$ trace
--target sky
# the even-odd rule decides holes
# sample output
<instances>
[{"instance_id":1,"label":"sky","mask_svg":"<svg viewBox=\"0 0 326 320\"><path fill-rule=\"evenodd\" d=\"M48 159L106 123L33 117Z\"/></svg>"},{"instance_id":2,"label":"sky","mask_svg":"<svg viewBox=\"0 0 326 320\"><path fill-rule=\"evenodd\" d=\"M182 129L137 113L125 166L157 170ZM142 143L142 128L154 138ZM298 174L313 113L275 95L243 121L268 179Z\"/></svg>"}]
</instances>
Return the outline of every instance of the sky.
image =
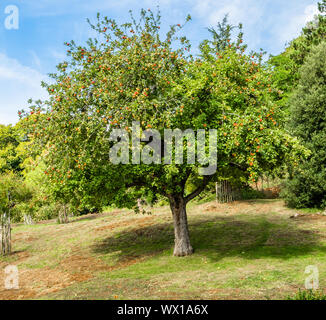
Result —
<instances>
[{"instance_id":1,"label":"sky","mask_svg":"<svg viewBox=\"0 0 326 320\"><path fill-rule=\"evenodd\" d=\"M250 49L255 50L264 49L269 54L275 55L283 51L286 44L300 34L301 28L318 13L317 6L318 0L172 0L68 0L1 0L0 5L0 124L15 124L18 120L17 111L28 108L27 99L43 99L47 96L45 90L41 86L41 81L48 81L48 74L54 72L57 64L65 59L66 48L63 43L73 39L78 44L83 44L89 37L93 37L94 33L89 27L86 19L95 20L97 12L114 19L122 23L128 21L130 8L136 15L142 8L155 10L159 5L161 12L163 25L168 26L172 24L183 23L187 15L191 15L192 19L183 31L192 43L193 48L197 48L201 40L208 37L207 27L215 26L228 13L230 22L234 24L243 23L245 34L244 38ZM8 21L12 14L11 6L16 6L19 15L17 29L8 29Z\"/></svg>"}]
</instances>

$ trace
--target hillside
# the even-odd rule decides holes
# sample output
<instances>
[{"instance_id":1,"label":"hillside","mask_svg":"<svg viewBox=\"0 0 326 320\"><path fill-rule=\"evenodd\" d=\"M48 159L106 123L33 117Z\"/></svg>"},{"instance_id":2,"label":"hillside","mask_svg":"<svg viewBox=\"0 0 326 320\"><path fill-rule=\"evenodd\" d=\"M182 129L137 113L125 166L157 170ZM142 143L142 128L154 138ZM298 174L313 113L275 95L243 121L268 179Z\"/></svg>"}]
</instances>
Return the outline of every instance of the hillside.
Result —
<instances>
[{"instance_id":1,"label":"hillside","mask_svg":"<svg viewBox=\"0 0 326 320\"><path fill-rule=\"evenodd\" d=\"M18 265L20 290L5 290L2 284L0 299L271 299L284 298L297 292L299 288L304 288L306 266L315 265L319 266L320 286L326 285L326 244L325 240L326 228L326 217L308 213L304 217L291 218L295 211L286 208L281 200L257 200L223 204L212 202L200 205L190 204L188 209L191 239L196 254L183 258L172 257L173 243L173 228L171 214L168 207L155 208L152 216L137 215L127 210L115 210L111 212L74 218L69 224L59 225L54 221L49 221L30 226L18 225L13 227L13 254L0 260L2 270L8 264ZM4 272L1 272L0 284L4 283Z\"/></svg>"}]
</instances>

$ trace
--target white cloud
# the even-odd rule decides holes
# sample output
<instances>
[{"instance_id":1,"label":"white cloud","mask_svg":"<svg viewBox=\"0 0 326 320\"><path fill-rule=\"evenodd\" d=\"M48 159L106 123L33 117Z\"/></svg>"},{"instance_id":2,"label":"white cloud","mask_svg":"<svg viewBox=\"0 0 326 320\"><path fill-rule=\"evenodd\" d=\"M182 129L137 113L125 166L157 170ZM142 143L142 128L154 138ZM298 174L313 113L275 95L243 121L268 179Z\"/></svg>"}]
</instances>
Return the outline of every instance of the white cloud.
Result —
<instances>
[{"instance_id":1,"label":"white cloud","mask_svg":"<svg viewBox=\"0 0 326 320\"><path fill-rule=\"evenodd\" d=\"M34 69L22 65L16 60L8 57L4 54L0 52L0 94L1 98L0 105L0 124L6 124L18 122L18 116L17 114L18 110L27 107L27 100L31 98L36 99L45 98L47 94L45 90L40 85L42 80L46 80L46 77Z\"/></svg>"},{"instance_id":2,"label":"white cloud","mask_svg":"<svg viewBox=\"0 0 326 320\"><path fill-rule=\"evenodd\" d=\"M38 69L41 69L41 61L37 54L36 55L35 51L31 50L29 51L32 57L33 63Z\"/></svg>"},{"instance_id":3,"label":"white cloud","mask_svg":"<svg viewBox=\"0 0 326 320\"><path fill-rule=\"evenodd\" d=\"M236 25L240 22L244 24L245 39L250 48L257 50L261 47L275 54L281 51L284 47L285 43L299 35L302 28L307 22L312 20L314 15L318 13L317 0L298 0L294 1L272 0L192 0L188 2L193 4L192 8L193 16L201 19L206 26L214 26L221 21L226 14L229 14L229 22Z\"/></svg>"},{"instance_id":4,"label":"white cloud","mask_svg":"<svg viewBox=\"0 0 326 320\"><path fill-rule=\"evenodd\" d=\"M67 57L65 52L63 51L59 51L56 49L49 49L49 52L52 57L59 62L61 62L65 60L66 58Z\"/></svg>"},{"instance_id":5,"label":"white cloud","mask_svg":"<svg viewBox=\"0 0 326 320\"><path fill-rule=\"evenodd\" d=\"M299 12L291 17L289 17L286 25L286 29L285 27L281 33L277 27L276 31L279 32L279 36L281 41L285 43L286 41L290 41L299 35L302 28L303 27L308 23L306 22L312 21L315 15L318 14L318 9L317 5L307 5L302 12Z\"/></svg>"},{"instance_id":6,"label":"white cloud","mask_svg":"<svg viewBox=\"0 0 326 320\"><path fill-rule=\"evenodd\" d=\"M210 26L215 25L222 20L225 15L229 13L229 19L231 23L237 24L240 22L246 23L248 25L255 23L262 17L264 5L264 2L260 1L246 0L230 0L232 1L224 0L219 1L209 0L204 0L202 1L196 1L193 10L194 14L199 16L204 19L206 24Z\"/></svg>"}]
</instances>

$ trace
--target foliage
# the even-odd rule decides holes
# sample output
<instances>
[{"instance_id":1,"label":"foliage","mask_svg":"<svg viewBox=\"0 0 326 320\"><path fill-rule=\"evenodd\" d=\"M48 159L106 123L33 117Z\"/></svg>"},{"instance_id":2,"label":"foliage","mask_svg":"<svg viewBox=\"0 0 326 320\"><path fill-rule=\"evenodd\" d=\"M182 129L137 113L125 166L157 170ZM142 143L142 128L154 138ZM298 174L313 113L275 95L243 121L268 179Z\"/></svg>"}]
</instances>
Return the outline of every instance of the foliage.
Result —
<instances>
[{"instance_id":1,"label":"foliage","mask_svg":"<svg viewBox=\"0 0 326 320\"><path fill-rule=\"evenodd\" d=\"M43 145L48 147L47 163L52 165L45 171L50 177L52 183L60 185L60 196L70 193L70 188L76 189L76 180L81 188L94 186L98 191L102 185L104 190L109 189L118 184L121 190L126 183L121 182L121 176L126 175L133 178L142 177L146 185L166 193L180 192L180 186L174 182L180 182L188 175L186 171L196 173L196 167L186 170L188 166L113 166L108 164L107 157L111 145L107 143L110 130L115 127L130 129L131 121L139 120L143 129L154 127L160 130L164 128L197 129L218 127L220 166L225 167L234 162L248 170L254 178L262 162L274 165L281 163L288 150L285 141L291 146L293 141L283 133L279 125L283 116L268 98L272 91L269 77L261 64L254 59L260 55L246 56L238 38L237 43L232 43L230 39L228 48L220 54L208 46L201 46L205 60L194 60L184 54L188 49L188 41L180 37L182 48L173 51L171 44L172 37L180 25L174 25L163 42L159 36L159 18L142 11L143 26L136 23L125 24L121 28L112 20L105 19L92 27L108 41L100 43L96 40L89 40L88 47L75 46L74 42L68 43L71 61L62 63L58 67L60 73L52 76L57 82L53 85L46 85L51 96L47 109L41 109L39 105L32 107L31 116L24 119L33 122L35 127L34 136L37 145L42 138ZM43 111L49 114L48 118L36 116ZM108 179L117 181L107 187ZM150 181L145 181L150 171ZM126 177L125 182L133 182Z\"/></svg>"},{"instance_id":2,"label":"foliage","mask_svg":"<svg viewBox=\"0 0 326 320\"><path fill-rule=\"evenodd\" d=\"M42 170L42 166L39 166L35 169L27 172L25 167L24 175L18 175L12 172L0 175L0 212L3 213L10 211L13 222L20 222L24 221L24 216L26 215L31 217L35 221L50 219L58 215L58 205L47 196L46 187L46 180ZM8 198L8 193L10 193L11 201Z\"/></svg>"},{"instance_id":3,"label":"foliage","mask_svg":"<svg viewBox=\"0 0 326 320\"><path fill-rule=\"evenodd\" d=\"M17 129L10 125L8 126L0 125L0 173L4 173L10 171L20 172L21 170L20 165L22 160L18 153L17 148L21 140L20 135Z\"/></svg>"},{"instance_id":4,"label":"foliage","mask_svg":"<svg viewBox=\"0 0 326 320\"><path fill-rule=\"evenodd\" d=\"M242 200L247 200L262 199L266 198L265 194L262 192L258 190L256 190L248 186L245 188L240 189L240 196Z\"/></svg>"},{"instance_id":5,"label":"foliage","mask_svg":"<svg viewBox=\"0 0 326 320\"><path fill-rule=\"evenodd\" d=\"M291 176L284 194L286 200L289 205L296 208L309 207L326 207L326 173L325 169L326 165L326 153L324 143L326 136L326 42L324 42L312 49L312 51L301 70L301 79L298 88L295 92L291 100L291 124L292 130L296 136L300 138L311 152L311 156L292 172Z\"/></svg>"},{"instance_id":6,"label":"foliage","mask_svg":"<svg viewBox=\"0 0 326 320\"><path fill-rule=\"evenodd\" d=\"M32 192L30 188L26 184L22 178L11 172L9 173L0 175L0 214L7 213L10 211L11 216L13 221L21 221L22 219L21 211L19 209L19 205L27 205L32 198Z\"/></svg>"},{"instance_id":7,"label":"foliage","mask_svg":"<svg viewBox=\"0 0 326 320\"><path fill-rule=\"evenodd\" d=\"M273 68L272 78L273 86L279 89L282 93L280 97L275 97L275 100L282 105L285 109L288 109L288 100L299 79L298 70L298 65L291 57L294 51L293 47L290 46L282 53L277 56L273 56L269 59L269 63Z\"/></svg>"},{"instance_id":8,"label":"foliage","mask_svg":"<svg viewBox=\"0 0 326 320\"><path fill-rule=\"evenodd\" d=\"M1 207L1 212L7 212L11 205L11 215L14 221L23 221L23 216L28 215L37 220L37 210L42 206L44 201L39 200L41 186L44 186L44 174L38 175L31 179L33 174L30 168L36 163L29 155L28 148L31 141L19 123L14 126L8 126L0 125L0 163ZM12 205L8 201L8 192L10 192L12 199Z\"/></svg>"}]
</instances>

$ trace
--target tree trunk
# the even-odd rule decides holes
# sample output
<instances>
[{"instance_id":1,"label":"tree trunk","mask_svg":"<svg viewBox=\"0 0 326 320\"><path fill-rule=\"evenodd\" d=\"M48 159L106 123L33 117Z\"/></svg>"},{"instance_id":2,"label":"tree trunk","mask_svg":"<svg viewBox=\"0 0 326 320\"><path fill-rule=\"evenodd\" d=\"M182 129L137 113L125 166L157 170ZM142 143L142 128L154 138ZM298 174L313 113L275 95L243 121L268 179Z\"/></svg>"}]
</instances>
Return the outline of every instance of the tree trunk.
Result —
<instances>
[{"instance_id":1,"label":"tree trunk","mask_svg":"<svg viewBox=\"0 0 326 320\"><path fill-rule=\"evenodd\" d=\"M59 212L58 219L59 224L67 224L69 222L67 212L66 206L65 204L60 207L62 208L59 208Z\"/></svg>"},{"instance_id":2,"label":"tree trunk","mask_svg":"<svg viewBox=\"0 0 326 320\"><path fill-rule=\"evenodd\" d=\"M29 215L24 215L24 224L29 225L33 225L34 223L34 222L31 216Z\"/></svg>"},{"instance_id":3,"label":"tree trunk","mask_svg":"<svg viewBox=\"0 0 326 320\"><path fill-rule=\"evenodd\" d=\"M187 219L186 206L186 202L183 196L179 195L180 196L174 196L169 198L170 202L170 205L174 221L175 243L174 251L173 256L184 256L191 255L194 251L190 243L188 224Z\"/></svg>"}]
</instances>

